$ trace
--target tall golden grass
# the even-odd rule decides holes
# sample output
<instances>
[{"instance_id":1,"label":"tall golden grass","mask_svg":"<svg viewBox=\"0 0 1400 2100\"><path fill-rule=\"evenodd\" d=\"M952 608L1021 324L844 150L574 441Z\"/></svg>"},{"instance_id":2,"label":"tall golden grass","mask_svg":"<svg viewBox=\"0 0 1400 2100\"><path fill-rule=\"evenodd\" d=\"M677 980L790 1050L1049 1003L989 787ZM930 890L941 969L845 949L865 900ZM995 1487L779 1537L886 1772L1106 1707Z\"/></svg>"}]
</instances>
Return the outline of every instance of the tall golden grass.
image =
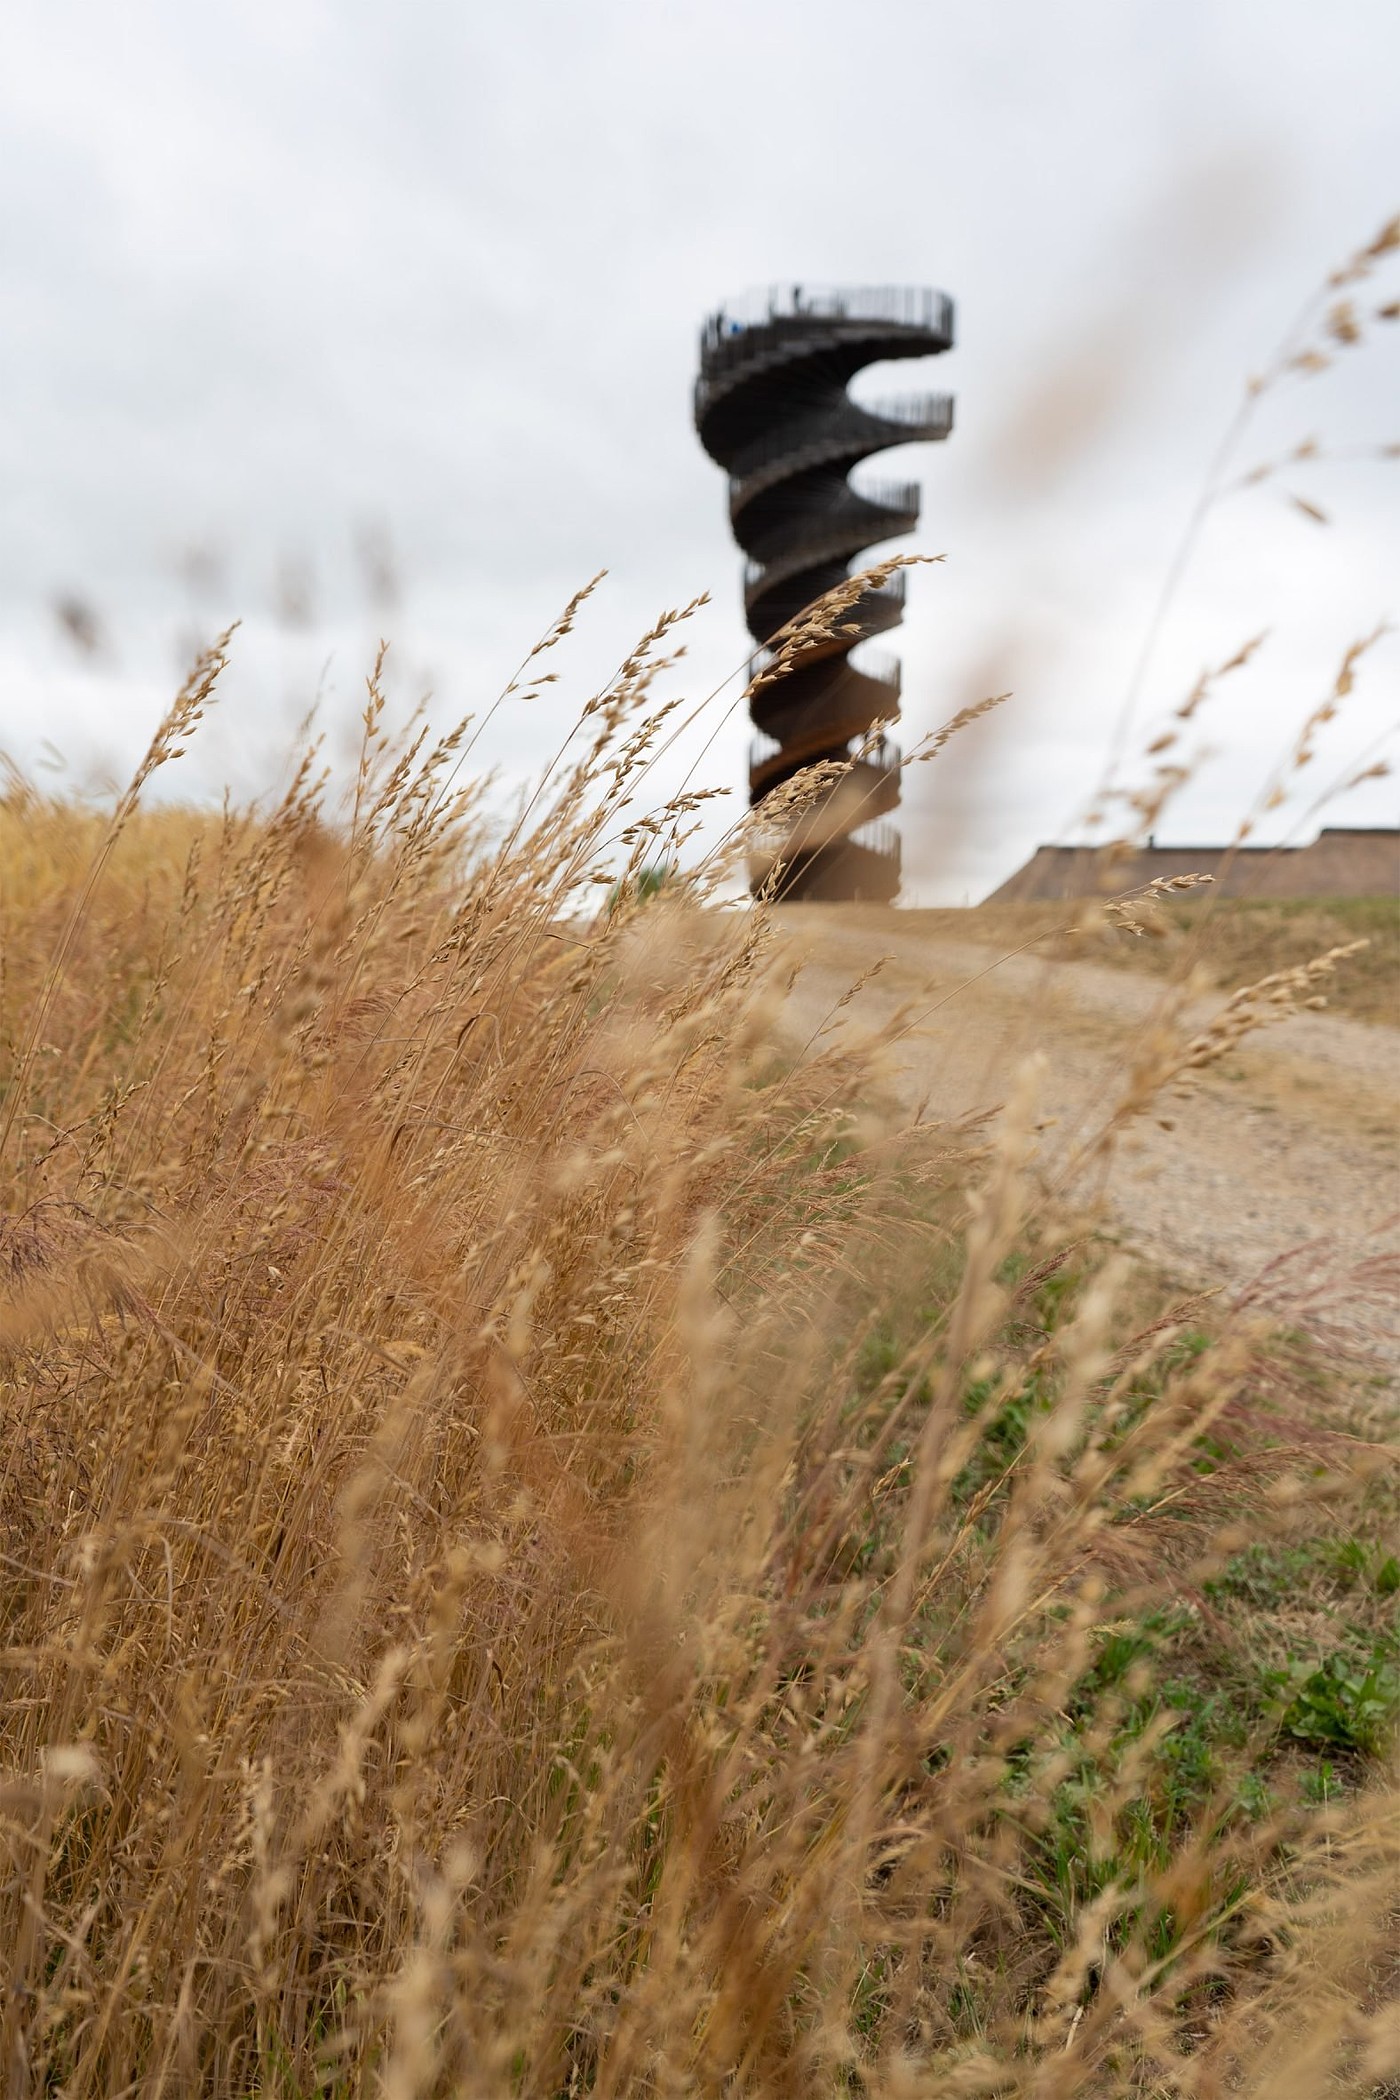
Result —
<instances>
[{"instance_id":1,"label":"tall golden grass","mask_svg":"<svg viewBox=\"0 0 1400 2100\"><path fill-rule=\"evenodd\" d=\"M879 1047L776 1051L785 966L764 909L724 909L715 868L649 898L607 855L626 828L634 871L690 807L628 819L666 715L650 694L664 620L595 702L535 803L505 836L460 775L470 736L394 743L373 681L352 804L338 814L309 759L270 816L142 810L138 792L196 725L223 658L201 664L113 817L12 787L0 811L4 979L0 1514L1 2085L8 2096L761 2094L1297 2096L1373 2090L1400 2068L1377 1995L1395 1820L1382 1776L1321 1807L1295 1791L1251 1818L1229 1769L1187 1822L1159 1812L1170 1712L1122 1727L1147 1678L1095 1676L1105 1638L1252 1538L1287 1529L1311 1495L1344 1496L1365 1452L1262 1438L1206 1480L1198 1440L1260 1386L1263 1338L1242 1314L1184 1351L1171 1313L1135 1324L1131 1280L1048 1207L1033 1169L1034 1071L995 1127L909 1126L881 1094ZM1214 1053L1163 1028L1096 1135L1106 1145L1163 1080ZM1067 1880L1051 1858L1072 1792L1077 1848Z\"/></svg>"}]
</instances>

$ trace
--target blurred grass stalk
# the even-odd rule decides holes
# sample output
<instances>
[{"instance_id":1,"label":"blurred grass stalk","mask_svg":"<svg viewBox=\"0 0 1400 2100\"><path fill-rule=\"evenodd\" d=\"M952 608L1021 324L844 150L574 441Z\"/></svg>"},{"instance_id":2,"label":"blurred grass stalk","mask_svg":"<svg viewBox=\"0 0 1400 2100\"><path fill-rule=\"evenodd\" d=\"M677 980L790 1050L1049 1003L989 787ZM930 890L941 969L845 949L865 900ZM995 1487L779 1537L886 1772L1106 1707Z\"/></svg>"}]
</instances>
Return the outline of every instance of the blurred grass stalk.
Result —
<instances>
[{"instance_id":1,"label":"blurred grass stalk","mask_svg":"<svg viewBox=\"0 0 1400 2100\"><path fill-rule=\"evenodd\" d=\"M780 1050L789 971L766 906L724 909L763 827L747 818L696 873L678 874L704 790L643 816L652 766L690 719L652 690L694 605L664 616L592 701L504 837L471 770L478 728L390 737L377 665L349 804L334 810L313 748L272 813L145 811L140 797L214 697L228 638L201 660L110 816L10 781L0 805L0 1922L0 2088L7 2097L667 2095L1313 2096L1390 2091L1400 2070L1384 1924L1395 1893L1393 1558L1368 1537L1314 1537L1382 1504L1379 1445L1344 1413L1333 1378L1241 1307L1214 1316L1162 1303L1037 1174L1034 1058L994 1124L909 1123L892 1106L881 1063L907 1026ZM1167 997L1078 1155L1093 1164L1132 1120L1322 984L1350 939L1257 959L1261 977L1204 1024ZM1130 697L1261 391L1324 369L1369 332L1360 289L1400 247L1398 220L1330 277L1245 398L1179 547ZM1264 1670L1224 1643L1223 1606L1257 1615L1305 1582L1344 1584L1367 1649ZM502 699L527 709L588 592L571 602ZM864 586L853 579L782 645L821 640ZM1184 777L1167 757L1131 808L1146 824ZM1304 764L1359 649L1285 765ZM1131 928L1159 913L1151 895L1098 911ZM1197 1672L1185 1690L1160 1679L1169 1652Z\"/></svg>"},{"instance_id":2,"label":"blurred grass stalk","mask_svg":"<svg viewBox=\"0 0 1400 2100\"><path fill-rule=\"evenodd\" d=\"M1272 1755L1277 1715L1178 1812L1164 1780L1174 1723L1140 1661L1117 1677L1100 1666L1114 1629L1353 1490L1372 1454L1248 1437L1244 1488L1202 1477L1201 1442L1259 1382L1264 1338L1243 1316L1182 1348L1180 1318L1139 1318L1136 1285L1047 1205L1034 1171L1034 1066L994 1129L906 1126L884 1100L880 1039L783 1060L774 1045L785 985L766 911L715 906L746 841L686 880L640 883L695 804L628 817L666 713L648 692L670 615L584 712L570 757L503 843L459 773L467 732L396 746L373 682L352 810L326 813L312 754L270 817L141 811L134 791L111 820L13 784L0 811L4 980L0 1510L2 2082L7 2095L614 2094L1322 2094L1394 2075L1377 1983L1396 1806L1379 1769L1320 1803L1295 1785L1246 1815L1240 1789ZM1157 1048L1104 1111L1104 1142L1211 1036ZM213 690L220 652L199 667L142 771L165 763Z\"/></svg>"}]
</instances>

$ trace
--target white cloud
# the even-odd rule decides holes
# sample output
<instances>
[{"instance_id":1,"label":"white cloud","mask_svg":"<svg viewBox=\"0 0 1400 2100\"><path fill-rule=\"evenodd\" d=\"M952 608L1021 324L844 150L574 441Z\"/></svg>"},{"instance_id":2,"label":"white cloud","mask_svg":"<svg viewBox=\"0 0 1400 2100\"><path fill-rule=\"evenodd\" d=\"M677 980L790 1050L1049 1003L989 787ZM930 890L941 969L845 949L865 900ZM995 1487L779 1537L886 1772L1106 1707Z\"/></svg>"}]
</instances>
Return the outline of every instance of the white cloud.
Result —
<instances>
[{"instance_id":1,"label":"white cloud","mask_svg":"<svg viewBox=\"0 0 1400 2100\"><path fill-rule=\"evenodd\" d=\"M33 763L46 736L84 777L128 762L172 683L175 635L241 613L249 624L219 730L188 761L191 788L256 787L330 655L333 703L349 713L377 626L389 618L406 692L429 673L444 717L488 701L557 606L598 566L613 574L573 657L581 688L664 606L710 586L716 605L694 639L696 691L718 682L746 652L721 486L688 424L697 323L725 295L770 278L936 282L959 300L960 345L937 375L958 393L958 428L948 447L915 455L927 492L919 544L951 559L917 580L900 646L911 732L930 726L1003 665L1019 698L983 739L989 765L943 763L912 784L903 829L914 888L975 894L1074 815L1108 732L1172 545L1240 383L1326 265L1395 207L1391 118L1400 26L1364 2L1075 0L1064 6L732 0L702 10L536 0L493 15L426 0L398 9L251 0L202 6L31 0L11 17L0 107L9 153L0 528L0 743ZM1143 717L1257 625L1278 627L1271 653L1210 720L1221 754L1173 819L1180 835L1218 831L1356 630L1397 607L1396 465L1309 470L1339 523L1321 532L1261 492L1212 525L1163 642ZM1387 439L1400 328L1261 420L1263 454L1313 430ZM368 605L352 542L365 520L388 521L404 575L403 602L392 617ZM89 596L110 628L111 657L84 667L65 651L48 606L64 588ZM270 623L279 572L293 558L312 571L319 618L311 638L279 636ZM1360 746L1381 727L1394 687L1395 651L1378 660L1342 727ZM507 718L491 753L513 775L530 769L543 731ZM179 563L193 542L223 550L223 575L191 588ZM730 721L705 764L739 780L746 725ZM1393 808L1383 784L1356 801L1357 819Z\"/></svg>"}]
</instances>

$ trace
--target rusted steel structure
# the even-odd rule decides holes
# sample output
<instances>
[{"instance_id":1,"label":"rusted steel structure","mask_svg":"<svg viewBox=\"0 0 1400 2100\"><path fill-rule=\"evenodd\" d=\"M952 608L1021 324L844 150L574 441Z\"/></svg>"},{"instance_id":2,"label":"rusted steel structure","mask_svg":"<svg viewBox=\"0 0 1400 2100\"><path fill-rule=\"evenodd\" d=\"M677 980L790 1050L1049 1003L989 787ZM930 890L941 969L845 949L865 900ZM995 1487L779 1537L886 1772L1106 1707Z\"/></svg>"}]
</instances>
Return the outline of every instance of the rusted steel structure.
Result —
<instances>
[{"instance_id":1,"label":"rusted steel structure","mask_svg":"<svg viewBox=\"0 0 1400 2100\"><path fill-rule=\"evenodd\" d=\"M835 290L784 286L712 315L702 331L694 420L704 449L729 475L729 512L734 535L747 557L744 585L747 625L760 646L859 566L857 555L916 526L920 491L912 481L853 485L849 473L859 462L890 446L946 438L954 420L951 396L919 393L865 407L847 392L852 377L871 362L938 354L953 344L953 303L937 291L897 287ZM873 728L899 717L900 665L893 657L850 660L852 649L900 623L905 576L899 571L882 587L866 591L839 623L857 630L818 643L795 668L754 693L749 785L753 807L816 761L857 759L820 804L786 826L779 850L781 891L790 897L889 901L900 884L900 837L885 818L899 801L899 751ZM772 857L760 858L751 871L756 887L772 870Z\"/></svg>"}]
</instances>

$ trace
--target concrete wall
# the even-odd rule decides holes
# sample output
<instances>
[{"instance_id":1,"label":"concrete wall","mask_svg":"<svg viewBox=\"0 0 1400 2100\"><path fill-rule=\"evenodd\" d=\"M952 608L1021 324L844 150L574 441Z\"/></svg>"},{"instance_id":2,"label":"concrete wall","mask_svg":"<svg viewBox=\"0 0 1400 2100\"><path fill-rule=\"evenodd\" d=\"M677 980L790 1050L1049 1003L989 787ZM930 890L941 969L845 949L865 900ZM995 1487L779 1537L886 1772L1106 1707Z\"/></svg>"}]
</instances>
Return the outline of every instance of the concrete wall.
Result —
<instances>
[{"instance_id":1,"label":"concrete wall","mask_svg":"<svg viewBox=\"0 0 1400 2100\"><path fill-rule=\"evenodd\" d=\"M1241 848L1232 853L1223 847L1144 847L1108 862L1087 848L1042 846L1022 868L983 901L988 903L1081 897L1136 890L1161 877L1196 873L1217 876L1216 893L1227 896L1289 899L1400 894L1400 829L1350 829L1333 827L1323 830L1309 846L1298 848Z\"/></svg>"}]
</instances>

